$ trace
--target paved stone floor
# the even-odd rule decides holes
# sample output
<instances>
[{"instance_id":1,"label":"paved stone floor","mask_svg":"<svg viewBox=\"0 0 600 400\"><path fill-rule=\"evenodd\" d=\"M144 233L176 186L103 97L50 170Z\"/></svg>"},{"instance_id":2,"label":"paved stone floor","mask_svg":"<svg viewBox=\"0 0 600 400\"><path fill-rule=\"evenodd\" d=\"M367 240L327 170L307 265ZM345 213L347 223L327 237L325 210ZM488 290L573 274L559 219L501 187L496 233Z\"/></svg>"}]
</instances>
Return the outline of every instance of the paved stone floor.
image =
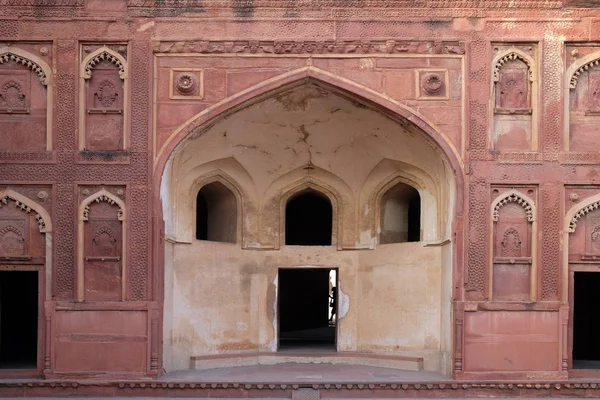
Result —
<instances>
[{"instance_id":1,"label":"paved stone floor","mask_svg":"<svg viewBox=\"0 0 600 400\"><path fill-rule=\"evenodd\" d=\"M389 382L415 382L448 381L449 379L440 374L429 372L423 372L406 371L387 368L352 365L310 364L302 364L288 363L290 364L262 365L214 369L199 371L191 370L177 371L163 375L160 379L162 381L183 382L216 382L225 383L229 382L246 383L364 383Z\"/></svg>"}]
</instances>

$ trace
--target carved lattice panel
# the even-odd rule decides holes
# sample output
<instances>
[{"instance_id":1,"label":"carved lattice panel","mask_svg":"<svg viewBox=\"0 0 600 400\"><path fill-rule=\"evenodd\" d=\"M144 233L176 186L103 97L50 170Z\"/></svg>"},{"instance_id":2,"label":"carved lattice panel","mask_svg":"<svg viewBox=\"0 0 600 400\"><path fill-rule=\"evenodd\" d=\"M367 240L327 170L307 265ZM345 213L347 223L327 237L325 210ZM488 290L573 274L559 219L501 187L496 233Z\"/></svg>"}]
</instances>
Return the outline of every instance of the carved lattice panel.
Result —
<instances>
[{"instance_id":1,"label":"carved lattice panel","mask_svg":"<svg viewBox=\"0 0 600 400\"><path fill-rule=\"evenodd\" d=\"M86 150L120 150L123 146L123 107L124 95L123 82L119 76L119 70L117 66L107 61L102 61L92 69L92 76L87 80L86 91Z\"/></svg>"},{"instance_id":2,"label":"carved lattice panel","mask_svg":"<svg viewBox=\"0 0 600 400\"><path fill-rule=\"evenodd\" d=\"M84 283L86 300L106 300L117 301L122 299L122 223L118 219L118 206L107 202L93 202L90 206L89 220L85 222L84 239Z\"/></svg>"}]
</instances>

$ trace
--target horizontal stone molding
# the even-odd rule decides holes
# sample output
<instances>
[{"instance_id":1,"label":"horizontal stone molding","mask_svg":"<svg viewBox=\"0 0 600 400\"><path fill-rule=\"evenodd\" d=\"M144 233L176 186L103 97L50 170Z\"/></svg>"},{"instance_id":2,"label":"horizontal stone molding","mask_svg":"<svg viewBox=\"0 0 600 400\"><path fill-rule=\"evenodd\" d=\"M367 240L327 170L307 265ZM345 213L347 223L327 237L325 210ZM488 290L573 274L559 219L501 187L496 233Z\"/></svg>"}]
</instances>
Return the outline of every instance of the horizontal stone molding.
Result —
<instances>
[{"instance_id":1,"label":"horizontal stone molding","mask_svg":"<svg viewBox=\"0 0 600 400\"><path fill-rule=\"evenodd\" d=\"M358 41L255 41L250 40L240 41L162 41L154 43L154 53L191 53L214 54L319 54L454 54L463 55L465 51L465 43L461 41L421 41L388 39L390 40Z\"/></svg>"},{"instance_id":2,"label":"horizontal stone molding","mask_svg":"<svg viewBox=\"0 0 600 400\"><path fill-rule=\"evenodd\" d=\"M416 1L405 0L300 0L293 2L293 8L312 8L316 7L339 8L464 8L484 8L503 9L507 8L534 9L561 8L563 5L562 1L554 0L547 1L541 0L521 0L517 1L509 0L423 0ZM162 8L217 8L230 7L236 9L247 9L264 7L273 8L290 8L290 2L286 0L256 0L247 3L234 1L226 2L220 0L127 0L128 7Z\"/></svg>"}]
</instances>

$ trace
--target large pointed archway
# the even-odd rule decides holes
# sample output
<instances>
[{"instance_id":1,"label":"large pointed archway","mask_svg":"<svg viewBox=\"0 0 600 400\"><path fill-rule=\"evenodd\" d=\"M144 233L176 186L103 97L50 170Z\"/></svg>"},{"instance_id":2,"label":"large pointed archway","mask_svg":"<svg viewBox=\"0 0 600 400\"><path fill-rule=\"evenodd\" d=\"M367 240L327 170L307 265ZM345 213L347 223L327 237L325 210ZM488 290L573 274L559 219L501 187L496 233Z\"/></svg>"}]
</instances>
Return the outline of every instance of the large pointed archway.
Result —
<instances>
[{"instance_id":1,"label":"large pointed archway","mask_svg":"<svg viewBox=\"0 0 600 400\"><path fill-rule=\"evenodd\" d=\"M338 315L336 347L337 352L391 353L420 359L427 369L450 373L452 351L451 318L452 278L457 256L456 243L463 239L449 240L462 221L462 165L455 149L440 131L410 109L357 84L310 67L262 83L208 109L181 126L158 152L155 160L156 198L165 224L164 289L164 368L168 370L188 368L191 360L212 355L257 354L277 351L279 314L278 289L281 268L318 268L338 271L337 286ZM198 183L216 176L237 195L236 215L226 219L239 221L236 243L194 239L195 202L198 195ZM333 229L332 239L322 246L297 246L284 242L287 202L307 190L330 200ZM413 241L384 244L380 240L382 195L400 181L418 192L421 231ZM303 218L310 218L310 210L303 213ZM403 221L388 221L391 227ZM390 218L403 218L394 212Z\"/></svg>"}]
</instances>

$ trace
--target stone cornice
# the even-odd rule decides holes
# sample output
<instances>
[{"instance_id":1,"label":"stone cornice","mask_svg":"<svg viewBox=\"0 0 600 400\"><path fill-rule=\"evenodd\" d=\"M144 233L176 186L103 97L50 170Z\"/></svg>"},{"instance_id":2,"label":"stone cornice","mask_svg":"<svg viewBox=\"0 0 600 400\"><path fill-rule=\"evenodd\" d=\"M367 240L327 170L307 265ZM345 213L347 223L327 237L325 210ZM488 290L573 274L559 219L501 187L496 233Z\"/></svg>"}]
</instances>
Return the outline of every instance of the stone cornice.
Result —
<instances>
[{"instance_id":1,"label":"stone cornice","mask_svg":"<svg viewBox=\"0 0 600 400\"><path fill-rule=\"evenodd\" d=\"M154 43L154 53L192 53L217 54L339 54L465 54L465 43L460 41L404 41L398 40L362 41L253 41L163 41Z\"/></svg>"},{"instance_id":2,"label":"stone cornice","mask_svg":"<svg viewBox=\"0 0 600 400\"><path fill-rule=\"evenodd\" d=\"M219 8L248 9L265 7L270 8L290 8L297 9L321 7L328 8L479 8L502 9L510 8L521 9L548 9L561 8L563 2L559 0L445 0L314 0L299 0L292 2L288 0L255 0L251 1L237 0L127 0L128 7L163 8Z\"/></svg>"}]
</instances>

